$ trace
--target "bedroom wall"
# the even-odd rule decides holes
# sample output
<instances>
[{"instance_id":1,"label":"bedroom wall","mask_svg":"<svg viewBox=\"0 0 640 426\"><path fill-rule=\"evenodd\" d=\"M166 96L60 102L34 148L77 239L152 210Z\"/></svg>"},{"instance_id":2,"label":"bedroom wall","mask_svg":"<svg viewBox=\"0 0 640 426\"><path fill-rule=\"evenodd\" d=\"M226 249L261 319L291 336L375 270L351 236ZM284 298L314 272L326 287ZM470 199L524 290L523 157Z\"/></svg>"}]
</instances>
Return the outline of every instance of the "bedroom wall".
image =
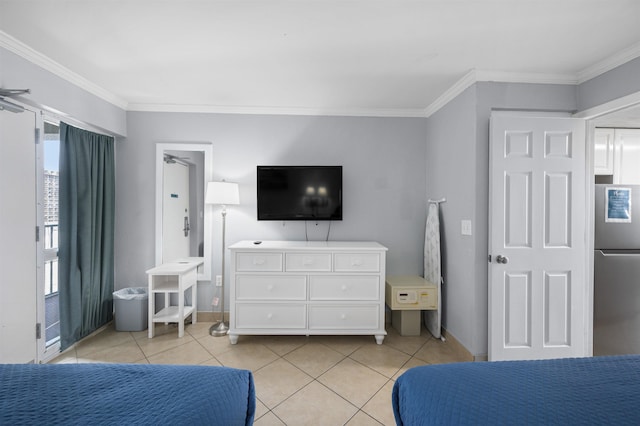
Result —
<instances>
[{"instance_id":1,"label":"bedroom wall","mask_svg":"<svg viewBox=\"0 0 640 426\"><path fill-rule=\"evenodd\" d=\"M256 166L274 164L343 165L344 220L331 223L331 240L375 240L388 247L387 272L391 274L422 274L424 225L426 215L425 174L425 119L403 118L331 117L130 112L128 116L128 137L119 143L117 151L116 262L116 288L146 284L145 270L154 265L155 144L159 142L213 142L214 179L240 182L240 206L230 207L227 219L227 244L242 240L270 239L305 240L304 222L257 222L256 217ZM214 275L220 273L221 252L219 234L221 228L220 209L214 210ZM200 284L198 307L199 311L210 311L213 288L209 282ZM318 226L310 221L308 228L310 239L321 240L326 235L328 222L320 222Z\"/></svg>"},{"instance_id":2,"label":"bedroom wall","mask_svg":"<svg viewBox=\"0 0 640 426\"><path fill-rule=\"evenodd\" d=\"M441 216L443 227L444 319L444 327L476 357L481 358L487 355L488 317L487 307L488 293L488 272L487 265L488 243L488 178L489 156L489 117L492 109L572 111L576 110L576 87L571 85L558 85L495 83L480 82L471 86L427 120L427 193L429 197L447 197L447 202L441 205ZM471 219L473 236L462 236L460 231L461 219Z\"/></svg>"},{"instance_id":3,"label":"bedroom wall","mask_svg":"<svg viewBox=\"0 0 640 426\"><path fill-rule=\"evenodd\" d=\"M124 110L94 95L13 53L0 47L0 87L8 89L31 89L31 94L22 96L20 100L39 109L54 111L61 117L69 117L90 125L95 128L116 136L126 136L126 114Z\"/></svg>"},{"instance_id":4,"label":"bedroom wall","mask_svg":"<svg viewBox=\"0 0 640 426\"><path fill-rule=\"evenodd\" d=\"M474 264L475 260L475 242L477 238L479 226L474 217L476 201L476 121L475 117L476 87L471 86L429 118L427 122L426 175L426 187L427 197L434 199L446 198L446 202L440 204L442 273L444 280L442 288L443 303L442 320L443 326L470 351L474 330L472 325L475 320L474 307L476 297L473 283L476 281ZM472 236L461 236L460 228L462 219L472 221Z\"/></svg>"},{"instance_id":5,"label":"bedroom wall","mask_svg":"<svg viewBox=\"0 0 640 426\"><path fill-rule=\"evenodd\" d=\"M578 111L585 110L628 95L640 92L640 58L636 58L611 70L589 80L579 85L577 91L577 101Z\"/></svg>"}]
</instances>

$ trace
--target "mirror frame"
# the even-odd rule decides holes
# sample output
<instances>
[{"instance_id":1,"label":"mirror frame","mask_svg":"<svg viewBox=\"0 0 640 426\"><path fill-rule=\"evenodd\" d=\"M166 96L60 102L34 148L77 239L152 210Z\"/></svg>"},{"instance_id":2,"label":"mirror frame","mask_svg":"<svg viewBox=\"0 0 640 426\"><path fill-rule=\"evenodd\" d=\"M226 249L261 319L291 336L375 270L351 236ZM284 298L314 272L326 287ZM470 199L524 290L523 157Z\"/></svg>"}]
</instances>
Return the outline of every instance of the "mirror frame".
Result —
<instances>
[{"instance_id":1,"label":"mirror frame","mask_svg":"<svg viewBox=\"0 0 640 426\"><path fill-rule=\"evenodd\" d=\"M156 168L155 225L155 263L158 267L162 262L163 243L162 236L163 223L162 204L163 182L163 160L165 151L195 151L204 153L204 185L205 191L208 182L213 180L213 146L211 142L204 143L156 143ZM204 207L203 230L203 250L204 264L198 268L198 273L197 277L198 281L211 281L212 267L212 231L213 213L212 206L205 204Z\"/></svg>"}]
</instances>

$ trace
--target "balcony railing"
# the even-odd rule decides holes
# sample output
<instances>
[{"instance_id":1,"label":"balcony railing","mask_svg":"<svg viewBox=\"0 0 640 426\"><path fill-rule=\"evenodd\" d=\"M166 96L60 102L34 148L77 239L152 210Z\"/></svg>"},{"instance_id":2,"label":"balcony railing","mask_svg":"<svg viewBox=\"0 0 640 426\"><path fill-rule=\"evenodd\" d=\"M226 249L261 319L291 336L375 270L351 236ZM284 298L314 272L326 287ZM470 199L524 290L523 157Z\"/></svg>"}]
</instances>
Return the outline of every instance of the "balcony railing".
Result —
<instances>
[{"instance_id":1,"label":"balcony railing","mask_svg":"<svg viewBox=\"0 0 640 426\"><path fill-rule=\"evenodd\" d=\"M45 307L45 333L46 345L48 346L59 341L60 331L60 319L59 306L58 283L58 223L47 222L44 227L44 263Z\"/></svg>"},{"instance_id":2,"label":"balcony railing","mask_svg":"<svg viewBox=\"0 0 640 426\"><path fill-rule=\"evenodd\" d=\"M45 263L44 261L45 275L44 279L45 285L45 296L48 295L58 293L58 259L57 255L58 245L58 223L46 223L44 226L44 251Z\"/></svg>"}]
</instances>

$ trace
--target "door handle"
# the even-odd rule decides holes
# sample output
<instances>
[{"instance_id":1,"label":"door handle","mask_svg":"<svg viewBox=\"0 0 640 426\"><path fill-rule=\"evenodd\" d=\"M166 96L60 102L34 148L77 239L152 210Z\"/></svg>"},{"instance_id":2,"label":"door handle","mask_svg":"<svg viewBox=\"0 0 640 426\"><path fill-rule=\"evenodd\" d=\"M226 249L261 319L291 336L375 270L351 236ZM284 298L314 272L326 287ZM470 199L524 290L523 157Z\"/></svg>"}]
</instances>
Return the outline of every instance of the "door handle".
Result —
<instances>
[{"instance_id":1,"label":"door handle","mask_svg":"<svg viewBox=\"0 0 640 426\"><path fill-rule=\"evenodd\" d=\"M500 264L507 264L509 260L508 257L500 255L497 255L496 258L496 262Z\"/></svg>"},{"instance_id":2,"label":"door handle","mask_svg":"<svg viewBox=\"0 0 640 426\"><path fill-rule=\"evenodd\" d=\"M184 228L183 226L184 236L188 238L190 229L189 220L188 216L185 216L184 219Z\"/></svg>"}]
</instances>

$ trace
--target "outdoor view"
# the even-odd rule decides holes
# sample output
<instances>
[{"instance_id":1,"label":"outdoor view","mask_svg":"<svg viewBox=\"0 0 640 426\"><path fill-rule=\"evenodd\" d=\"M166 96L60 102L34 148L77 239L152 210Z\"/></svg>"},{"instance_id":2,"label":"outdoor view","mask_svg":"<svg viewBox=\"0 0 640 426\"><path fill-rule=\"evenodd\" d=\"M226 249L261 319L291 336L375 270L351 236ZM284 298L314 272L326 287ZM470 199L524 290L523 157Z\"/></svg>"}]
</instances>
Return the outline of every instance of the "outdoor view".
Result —
<instances>
[{"instance_id":1,"label":"outdoor view","mask_svg":"<svg viewBox=\"0 0 640 426\"><path fill-rule=\"evenodd\" d=\"M44 212L44 243L43 247L44 257L45 311L45 331L46 345L49 346L59 341L60 331L60 324L58 288L58 217L59 205L58 201L59 191L59 126L45 122L44 143L44 198L43 202Z\"/></svg>"}]
</instances>

